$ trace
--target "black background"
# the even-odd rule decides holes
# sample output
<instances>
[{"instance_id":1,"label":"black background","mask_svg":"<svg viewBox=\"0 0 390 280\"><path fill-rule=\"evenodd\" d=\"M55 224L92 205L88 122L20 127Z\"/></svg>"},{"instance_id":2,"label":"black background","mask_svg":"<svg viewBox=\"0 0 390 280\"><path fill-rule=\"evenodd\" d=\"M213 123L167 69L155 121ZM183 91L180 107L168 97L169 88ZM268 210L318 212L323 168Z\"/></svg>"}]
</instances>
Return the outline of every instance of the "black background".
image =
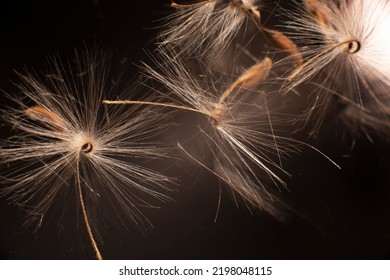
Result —
<instances>
[{"instance_id":1,"label":"black background","mask_svg":"<svg viewBox=\"0 0 390 280\"><path fill-rule=\"evenodd\" d=\"M313 139L308 140L338 163L342 169L337 169L313 150L307 149L288 160L284 167L293 175L287 182L290 193L286 194L291 202L305 218L293 215L286 223L280 223L258 213L252 213L242 206L237 207L228 195L223 195L218 220L214 222L218 199L218 181L207 177L207 172L188 164L188 170L178 174L183 182L175 197L175 201L166 205L161 209L146 209L145 214L155 227L141 230L134 227L126 231L111 225L106 228L101 247L103 257L111 259L345 259L381 259L390 257L390 162L390 153L388 139L381 135L372 135L372 142L362 136L355 137L355 146L351 138L341 135L336 121L325 126L317 140ZM172 11L168 1L125 1L86 0L82 1L41 1L2 3L0 9L0 87L7 92L14 90L13 82L18 80L14 72L25 67L43 72L47 56L57 53L64 59L72 58L75 49L97 44L113 53L118 60L126 59L130 72L136 74L138 62L146 57L144 49L152 50L160 22L155 21L168 15ZM52 222L37 234L21 227L21 214L16 207L8 204L5 198L0 199L0 257L7 259L78 259L93 258L83 226L76 214L72 213L61 222ZM7 105L7 101L2 95L1 102Z\"/></svg>"}]
</instances>

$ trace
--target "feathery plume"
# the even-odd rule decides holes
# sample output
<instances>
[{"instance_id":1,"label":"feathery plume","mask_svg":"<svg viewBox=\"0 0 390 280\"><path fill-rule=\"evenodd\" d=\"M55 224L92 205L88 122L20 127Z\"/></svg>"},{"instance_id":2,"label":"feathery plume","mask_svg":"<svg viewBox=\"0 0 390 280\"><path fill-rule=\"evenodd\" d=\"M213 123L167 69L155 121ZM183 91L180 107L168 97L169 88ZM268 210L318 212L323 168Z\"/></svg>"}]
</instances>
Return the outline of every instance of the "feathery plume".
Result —
<instances>
[{"instance_id":1,"label":"feathery plume","mask_svg":"<svg viewBox=\"0 0 390 280\"><path fill-rule=\"evenodd\" d=\"M232 82L228 83L220 83L206 75L197 76L185 62L173 55L164 52L160 54L164 62L158 65L161 71L155 70L156 67L145 66L147 76L163 85L169 94L160 93L173 102L160 103L129 100L103 101L107 104L141 104L162 107L169 107L194 112L204 116L208 119L208 128L199 126L199 128L210 148L210 153L214 159L214 164L211 166L199 160L197 156L187 151L179 142L178 147L193 160L217 176L243 198L247 205L259 208L279 218L281 214L272 203L276 202L273 191L269 190L269 185L283 186L284 182L277 173L285 173L279 165L270 156L280 157L295 149L294 145L289 145L286 139L274 135L273 124L269 113L266 95L256 88L266 80L272 65L271 59L267 57L247 70Z\"/></svg>"},{"instance_id":2,"label":"feathery plume","mask_svg":"<svg viewBox=\"0 0 390 280\"><path fill-rule=\"evenodd\" d=\"M215 58L219 53L227 48L248 18L252 18L255 23L260 27L260 13L257 6L256 0L207 0L192 4L182 4L172 3L172 7L176 8L177 12L169 18L169 22L166 29L162 31L160 46L178 47L181 52L186 52L190 54L195 51L200 52L201 56L206 55L210 58Z\"/></svg>"},{"instance_id":3,"label":"feathery plume","mask_svg":"<svg viewBox=\"0 0 390 280\"><path fill-rule=\"evenodd\" d=\"M123 110L119 108L105 108L101 104L102 98L114 93L115 86L109 83L109 58L98 50L92 52L76 53L75 64L63 65L57 57L53 59L50 74L41 79L29 73L21 75L22 83L18 86L23 95L22 99L12 98L20 108L10 108L1 110L3 120L13 128L16 135L1 142L1 161L4 171L3 182L6 186L1 189L1 194L17 205L23 207L28 213L26 223L44 219L50 210L68 207L60 203L70 198L78 201L78 207L97 259L102 258L96 239L99 233L98 224L107 212L117 213L119 221L124 222L129 219L136 223L142 223L146 221L138 207L151 205L147 198L165 200L169 198L161 191L167 191L168 178L137 163L131 162L132 159L146 159L164 156L164 150L152 141L154 136L165 127L160 122L163 116L157 116L158 111L138 110L136 106Z\"/></svg>"},{"instance_id":4,"label":"feathery plume","mask_svg":"<svg viewBox=\"0 0 390 280\"><path fill-rule=\"evenodd\" d=\"M390 55L384 47L390 43L390 2L386 0L355 0L351 1L343 0L306 0L303 7L293 17L293 21L288 25L292 30L291 35L302 44L301 52L305 61L293 70L288 77L290 87L295 87L305 82L313 80L315 76L322 80L318 83L341 96L340 102L360 109L352 111L361 112L358 118L363 118L367 114L380 116L389 116L389 101L387 90L390 85Z\"/></svg>"}]
</instances>

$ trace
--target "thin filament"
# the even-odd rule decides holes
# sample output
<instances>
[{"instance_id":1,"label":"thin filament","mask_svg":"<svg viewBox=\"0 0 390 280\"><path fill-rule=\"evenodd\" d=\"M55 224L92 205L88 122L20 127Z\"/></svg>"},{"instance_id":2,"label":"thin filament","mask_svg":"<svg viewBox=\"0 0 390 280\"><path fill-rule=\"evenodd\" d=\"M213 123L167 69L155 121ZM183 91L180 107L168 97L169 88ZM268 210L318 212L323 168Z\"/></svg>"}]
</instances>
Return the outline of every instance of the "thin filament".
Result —
<instances>
[{"instance_id":1,"label":"thin filament","mask_svg":"<svg viewBox=\"0 0 390 280\"><path fill-rule=\"evenodd\" d=\"M345 41L337 44L319 53L298 67L296 69L288 78L288 81L290 81L294 79L301 71L311 63L320 57L326 54L343 45L352 43L356 43L359 45L361 44L356 40L348 40L350 41Z\"/></svg>"},{"instance_id":2,"label":"thin filament","mask_svg":"<svg viewBox=\"0 0 390 280\"><path fill-rule=\"evenodd\" d=\"M87 215L83 196L81 186L80 178L79 163L79 159L77 159L76 164L76 171L77 189L81 207L84 220L88 235L91 242L92 247L95 252L96 259L101 260L102 260L102 256L98 248L91 229L89 221Z\"/></svg>"},{"instance_id":3,"label":"thin filament","mask_svg":"<svg viewBox=\"0 0 390 280\"><path fill-rule=\"evenodd\" d=\"M103 100L102 103L105 104L112 104L116 105L121 104L123 105L128 104L132 104L151 105L156 106L173 108L190 111L195 112L212 117L209 113L204 112L197 109L192 108L184 106L171 103L164 103L156 102L144 101L124 100L117 100L113 101L109 100Z\"/></svg>"},{"instance_id":4,"label":"thin filament","mask_svg":"<svg viewBox=\"0 0 390 280\"><path fill-rule=\"evenodd\" d=\"M197 2L199 3L187 4L178 4L174 2L171 3L171 7L178 8L189 8L203 5L207 4L211 2L214 2L214 0L205 0L207 1Z\"/></svg>"}]
</instances>

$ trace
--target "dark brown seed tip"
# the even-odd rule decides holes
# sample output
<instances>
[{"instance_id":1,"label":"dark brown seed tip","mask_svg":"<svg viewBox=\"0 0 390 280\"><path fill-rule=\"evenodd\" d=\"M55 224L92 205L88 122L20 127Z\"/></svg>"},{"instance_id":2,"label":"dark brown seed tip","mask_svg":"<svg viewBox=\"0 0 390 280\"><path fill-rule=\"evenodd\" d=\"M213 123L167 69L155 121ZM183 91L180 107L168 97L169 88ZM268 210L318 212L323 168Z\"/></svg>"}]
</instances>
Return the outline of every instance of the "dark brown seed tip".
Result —
<instances>
[{"instance_id":1,"label":"dark brown seed tip","mask_svg":"<svg viewBox=\"0 0 390 280\"><path fill-rule=\"evenodd\" d=\"M346 47L346 51L351 54L357 53L360 49L361 48L361 44L360 42L356 40L353 40L348 42Z\"/></svg>"},{"instance_id":2,"label":"dark brown seed tip","mask_svg":"<svg viewBox=\"0 0 390 280\"><path fill-rule=\"evenodd\" d=\"M93 148L93 145L91 143L87 142L88 143L84 143L81 148L81 152L87 154L91 152L92 152Z\"/></svg>"}]
</instances>

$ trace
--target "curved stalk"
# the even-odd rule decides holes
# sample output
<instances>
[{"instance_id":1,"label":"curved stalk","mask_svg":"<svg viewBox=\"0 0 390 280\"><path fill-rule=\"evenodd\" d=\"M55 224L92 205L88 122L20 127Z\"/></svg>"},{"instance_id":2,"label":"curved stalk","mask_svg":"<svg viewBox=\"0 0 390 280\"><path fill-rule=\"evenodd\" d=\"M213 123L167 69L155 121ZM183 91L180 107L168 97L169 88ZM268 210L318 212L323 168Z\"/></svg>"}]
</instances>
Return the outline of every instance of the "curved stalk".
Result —
<instances>
[{"instance_id":1,"label":"curved stalk","mask_svg":"<svg viewBox=\"0 0 390 280\"><path fill-rule=\"evenodd\" d=\"M287 78L289 82L290 81L293 80L305 67L317 59L326 54L341 46L348 44L356 43L358 47L356 52L359 50L360 44L357 40L353 39L354 40L350 40L342 42L328 48L314 56L304 63L297 67L295 71Z\"/></svg>"},{"instance_id":2,"label":"curved stalk","mask_svg":"<svg viewBox=\"0 0 390 280\"><path fill-rule=\"evenodd\" d=\"M76 183L78 195L80 202L83 217L85 225L87 230L88 236L91 242L91 244L95 253L96 259L101 260L102 260L102 256L98 248L91 229L89 221L87 215L83 196L81 186L80 176L79 165L79 157L76 162L76 177L77 185Z\"/></svg>"}]
</instances>

